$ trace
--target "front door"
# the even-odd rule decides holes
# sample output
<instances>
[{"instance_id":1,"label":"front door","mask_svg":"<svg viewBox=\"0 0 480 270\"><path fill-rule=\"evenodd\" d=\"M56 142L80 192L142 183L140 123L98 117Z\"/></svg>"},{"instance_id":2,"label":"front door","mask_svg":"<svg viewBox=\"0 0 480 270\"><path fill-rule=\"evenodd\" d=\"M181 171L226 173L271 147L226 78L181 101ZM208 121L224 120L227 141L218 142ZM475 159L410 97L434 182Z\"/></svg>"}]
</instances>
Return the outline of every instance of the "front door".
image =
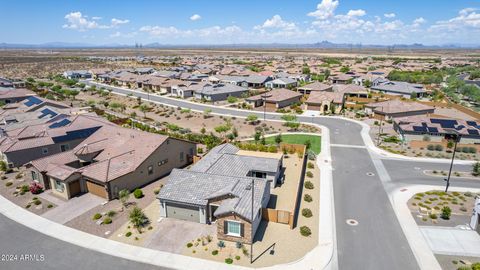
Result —
<instances>
[{"instance_id":1,"label":"front door","mask_svg":"<svg viewBox=\"0 0 480 270\"><path fill-rule=\"evenodd\" d=\"M217 205L210 205L210 222L214 222L216 219L216 217L214 215L215 211L219 208L218 207Z\"/></svg>"}]
</instances>

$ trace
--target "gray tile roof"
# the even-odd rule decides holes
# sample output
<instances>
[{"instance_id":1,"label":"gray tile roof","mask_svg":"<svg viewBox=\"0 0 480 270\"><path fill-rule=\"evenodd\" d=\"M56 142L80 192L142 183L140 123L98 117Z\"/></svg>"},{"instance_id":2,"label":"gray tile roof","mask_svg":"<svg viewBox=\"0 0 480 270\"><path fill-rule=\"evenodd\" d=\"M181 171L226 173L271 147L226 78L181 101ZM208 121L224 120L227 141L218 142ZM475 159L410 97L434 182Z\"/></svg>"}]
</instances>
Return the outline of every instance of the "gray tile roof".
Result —
<instances>
[{"instance_id":1,"label":"gray tile roof","mask_svg":"<svg viewBox=\"0 0 480 270\"><path fill-rule=\"evenodd\" d=\"M251 198L252 190L250 186L253 179L255 184L254 193L254 214L262 207L263 194L268 187L268 182L252 178L210 174L206 173L180 169L174 169L171 173L167 184L161 190L157 197L162 200L171 201L200 206L206 206L209 199L222 196L231 196L231 198L224 201L213 215L218 216L227 213L234 212L250 221L251 213Z\"/></svg>"},{"instance_id":2,"label":"gray tile roof","mask_svg":"<svg viewBox=\"0 0 480 270\"><path fill-rule=\"evenodd\" d=\"M201 89L195 91L199 93L206 95L224 94L226 93L247 92L248 90L249 89L232 84L228 83L224 84L219 83L221 84L211 85L207 85Z\"/></svg>"},{"instance_id":3,"label":"gray tile roof","mask_svg":"<svg viewBox=\"0 0 480 270\"><path fill-rule=\"evenodd\" d=\"M389 81L384 83L383 83L376 86L372 86L371 89L388 92L393 92L397 93L410 94L414 92L418 94L418 93L422 93L427 92L423 89L422 85L408 83L406 82Z\"/></svg>"}]
</instances>

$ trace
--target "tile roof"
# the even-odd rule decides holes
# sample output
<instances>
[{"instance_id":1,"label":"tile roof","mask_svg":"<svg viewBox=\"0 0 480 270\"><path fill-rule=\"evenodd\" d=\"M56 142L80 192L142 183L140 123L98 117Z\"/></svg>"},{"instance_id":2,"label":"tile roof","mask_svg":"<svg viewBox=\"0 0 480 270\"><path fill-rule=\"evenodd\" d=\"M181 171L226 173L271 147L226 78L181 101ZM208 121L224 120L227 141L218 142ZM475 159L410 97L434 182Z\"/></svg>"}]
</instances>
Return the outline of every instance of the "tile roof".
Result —
<instances>
[{"instance_id":1,"label":"tile roof","mask_svg":"<svg viewBox=\"0 0 480 270\"><path fill-rule=\"evenodd\" d=\"M332 85L325 84L317 81L312 83L311 83L298 88L300 90L321 91L327 91L332 89Z\"/></svg>"},{"instance_id":2,"label":"tile roof","mask_svg":"<svg viewBox=\"0 0 480 270\"><path fill-rule=\"evenodd\" d=\"M366 104L365 106L370 108L374 108L375 111L385 114L389 114L407 112L412 112L430 110L434 110L435 108L416 102L408 102L402 101L398 99L393 99L386 101Z\"/></svg>"},{"instance_id":3,"label":"tile roof","mask_svg":"<svg viewBox=\"0 0 480 270\"><path fill-rule=\"evenodd\" d=\"M303 95L295 91L290 90L282 88L278 88L280 89L274 89L265 93L247 98L246 100L250 100L252 101L257 100L261 100L266 96L265 100L268 102L279 102L296 98L299 98L303 96Z\"/></svg>"}]
</instances>

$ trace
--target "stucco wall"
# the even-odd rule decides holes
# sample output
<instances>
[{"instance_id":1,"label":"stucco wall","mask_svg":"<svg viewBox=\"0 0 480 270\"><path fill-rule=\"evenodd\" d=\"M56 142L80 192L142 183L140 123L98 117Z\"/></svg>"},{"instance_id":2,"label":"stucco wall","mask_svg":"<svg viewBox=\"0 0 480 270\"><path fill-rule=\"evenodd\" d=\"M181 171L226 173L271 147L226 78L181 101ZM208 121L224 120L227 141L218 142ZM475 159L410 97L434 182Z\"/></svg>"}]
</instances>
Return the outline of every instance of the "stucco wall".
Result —
<instances>
[{"instance_id":1,"label":"stucco wall","mask_svg":"<svg viewBox=\"0 0 480 270\"><path fill-rule=\"evenodd\" d=\"M196 153L196 144L172 138L168 138L169 143L165 142L155 151L133 172L113 180L109 184L109 189L110 199L116 198L119 195L115 193L123 189L133 190L160 178L170 173L173 168L180 168L189 164L190 162L187 156L190 155L191 148L194 156ZM168 158L168 163L159 166L159 162ZM153 167L153 173L149 175L148 170L149 165ZM180 153L184 152L184 158L182 162L180 159Z\"/></svg>"}]
</instances>

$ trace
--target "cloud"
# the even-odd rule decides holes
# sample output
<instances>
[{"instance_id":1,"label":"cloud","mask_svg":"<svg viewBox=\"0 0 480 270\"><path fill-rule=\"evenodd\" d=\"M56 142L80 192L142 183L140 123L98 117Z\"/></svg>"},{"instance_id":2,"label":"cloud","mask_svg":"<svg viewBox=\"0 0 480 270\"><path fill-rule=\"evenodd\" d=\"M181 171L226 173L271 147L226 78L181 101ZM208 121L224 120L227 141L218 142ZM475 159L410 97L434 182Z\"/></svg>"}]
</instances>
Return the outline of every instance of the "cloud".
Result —
<instances>
[{"instance_id":1,"label":"cloud","mask_svg":"<svg viewBox=\"0 0 480 270\"><path fill-rule=\"evenodd\" d=\"M327 19L333 16L334 13L339 4L339 0L322 0L317 6L316 10L307 14L309 16L314 17L317 19Z\"/></svg>"},{"instance_id":2,"label":"cloud","mask_svg":"<svg viewBox=\"0 0 480 270\"><path fill-rule=\"evenodd\" d=\"M275 15L271 18L266 20L262 25L258 25L253 28L259 30L264 29L277 29L292 30L296 29L296 24L292 22L288 22L283 20L280 15Z\"/></svg>"},{"instance_id":3,"label":"cloud","mask_svg":"<svg viewBox=\"0 0 480 270\"><path fill-rule=\"evenodd\" d=\"M110 38L131 38L137 35L138 34L137 32L123 33L119 31L116 31L116 32L109 35Z\"/></svg>"},{"instance_id":4,"label":"cloud","mask_svg":"<svg viewBox=\"0 0 480 270\"><path fill-rule=\"evenodd\" d=\"M396 16L396 14L394 13L388 13L384 14L384 17L389 18L395 18Z\"/></svg>"},{"instance_id":5,"label":"cloud","mask_svg":"<svg viewBox=\"0 0 480 270\"><path fill-rule=\"evenodd\" d=\"M68 14L64 17L67 21L67 23L62 26L63 28L79 30L80 31L84 31L88 29L94 29L99 27L99 24L95 21L88 21L87 16L83 16L82 13L77 11L78 12L72 12Z\"/></svg>"},{"instance_id":6,"label":"cloud","mask_svg":"<svg viewBox=\"0 0 480 270\"><path fill-rule=\"evenodd\" d=\"M448 20L437 21L434 25L431 26L431 29L436 30L434 29L440 30L455 31L459 30L472 29L480 30L480 14L476 12L478 9L470 8L466 8L459 11L457 16Z\"/></svg>"},{"instance_id":7,"label":"cloud","mask_svg":"<svg viewBox=\"0 0 480 270\"><path fill-rule=\"evenodd\" d=\"M76 30L82 32L92 29L105 29L114 28L120 25L124 24L129 23L129 20L116 19L116 18L111 19L111 23L108 25L100 24L97 22L103 18L94 16L89 20L87 15L83 15L80 11L75 11L77 12L72 12L65 15L64 18L68 22L62 26L63 28Z\"/></svg>"},{"instance_id":8,"label":"cloud","mask_svg":"<svg viewBox=\"0 0 480 270\"><path fill-rule=\"evenodd\" d=\"M420 18L417 18L413 21L412 26L414 27L418 27L426 23L426 20L422 17L418 17Z\"/></svg>"},{"instance_id":9,"label":"cloud","mask_svg":"<svg viewBox=\"0 0 480 270\"><path fill-rule=\"evenodd\" d=\"M201 19L202 18L199 14L195 14L191 16L190 19L192 21L196 21Z\"/></svg>"},{"instance_id":10,"label":"cloud","mask_svg":"<svg viewBox=\"0 0 480 270\"><path fill-rule=\"evenodd\" d=\"M130 22L128 19L123 20L114 18L112 19L111 20L111 26L114 27L122 24L126 24Z\"/></svg>"},{"instance_id":11,"label":"cloud","mask_svg":"<svg viewBox=\"0 0 480 270\"><path fill-rule=\"evenodd\" d=\"M354 17L361 17L366 15L366 12L365 11L361 9L356 9L358 10L349 10L349 13L348 11L347 16Z\"/></svg>"}]
</instances>

